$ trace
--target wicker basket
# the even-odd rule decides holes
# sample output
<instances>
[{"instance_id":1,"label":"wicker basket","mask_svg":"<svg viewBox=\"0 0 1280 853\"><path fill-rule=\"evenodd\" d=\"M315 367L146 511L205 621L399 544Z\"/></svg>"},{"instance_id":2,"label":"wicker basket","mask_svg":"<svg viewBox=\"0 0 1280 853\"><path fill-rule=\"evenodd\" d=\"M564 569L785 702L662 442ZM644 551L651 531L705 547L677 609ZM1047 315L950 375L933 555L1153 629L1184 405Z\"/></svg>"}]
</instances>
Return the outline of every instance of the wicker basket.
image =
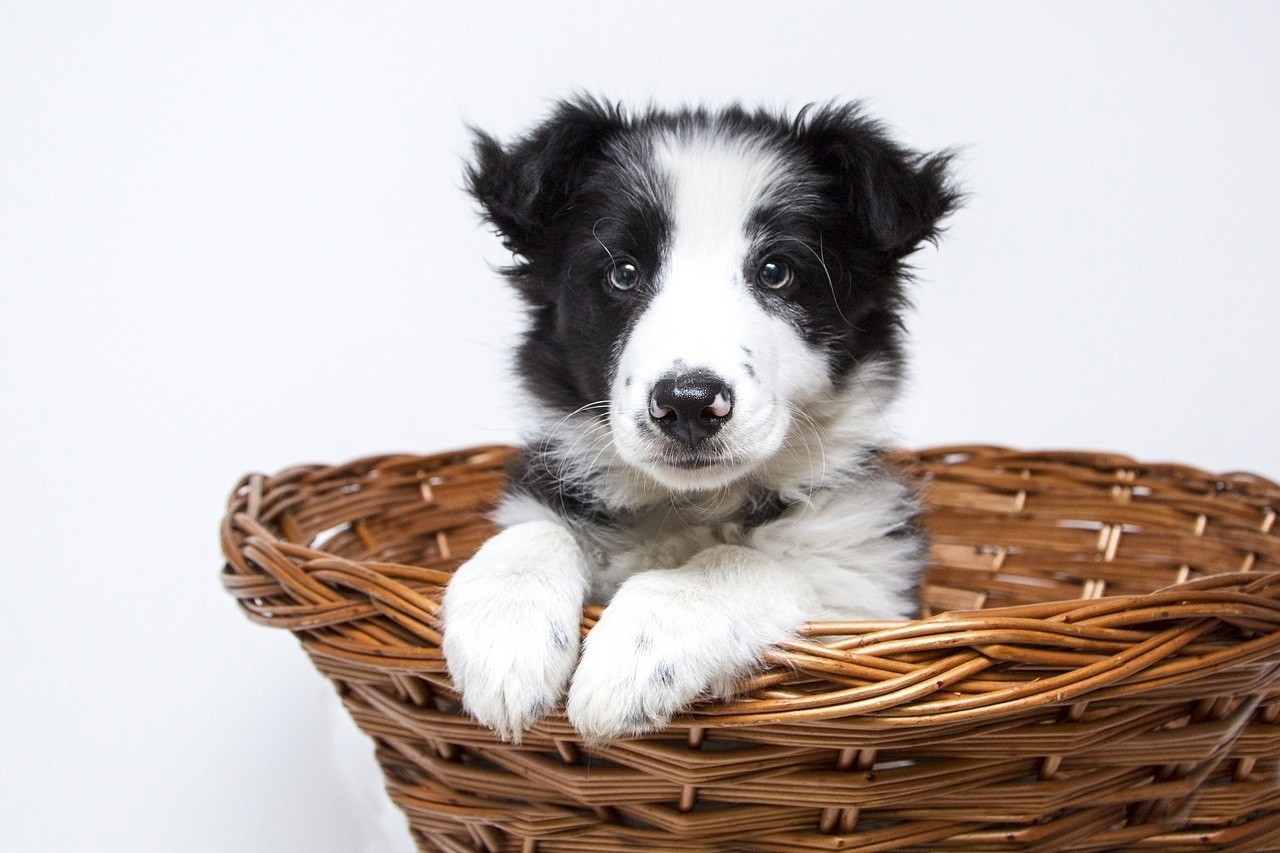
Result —
<instances>
[{"instance_id":1,"label":"wicker basket","mask_svg":"<svg viewBox=\"0 0 1280 853\"><path fill-rule=\"evenodd\" d=\"M235 489L222 530L225 586L255 622L294 631L319 670L332 679L359 726L375 740L390 794L407 814L421 850L539 851L1134 850L1280 850L1280 536L1275 528L1280 486L1252 475L1223 475L1095 453L1018 453L986 447L947 448L895 457L925 494L933 560L923 597L928 617L912 622L813 624L730 702L698 705L661 733L586 750L562 716L545 719L512 747L461 714L440 654L439 598L452 570L492 532L483 514L501 488L509 448L493 447L427 457L395 456L246 477ZM587 609L581 630L589 631L600 611Z\"/></svg>"}]
</instances>

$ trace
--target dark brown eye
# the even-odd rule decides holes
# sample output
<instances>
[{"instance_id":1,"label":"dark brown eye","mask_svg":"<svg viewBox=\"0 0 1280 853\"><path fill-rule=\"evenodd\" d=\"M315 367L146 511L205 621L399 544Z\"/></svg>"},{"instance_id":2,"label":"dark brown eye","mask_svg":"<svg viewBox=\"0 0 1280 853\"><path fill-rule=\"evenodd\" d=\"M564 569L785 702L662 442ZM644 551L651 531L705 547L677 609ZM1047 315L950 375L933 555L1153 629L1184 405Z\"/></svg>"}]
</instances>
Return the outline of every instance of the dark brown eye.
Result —
<instances>
[{"instance_id":1,"label":"dark brown eye","mask_svg":"<svg viewBox=\"0 0 1280 853\"><path fill-rule=\"evenodd\" d=\"M761 266L757 274L757 281L759 285L768 289L778 290L786 287L792 283L794 275L790 266L783 261L776 259L768 259Z\"/></svg>"},{"instance_id":2,"label":"dark brown eye","mask_svg":"<svg viewBox=\"0 0 1280 853\"><path fill-rule=\"evenodd\" d=\"M626 261L614 263L608 270L607 277L608 284L615 289L625 291L633 288L640 282L640 272L636 264Z\"/></svg>"}]
</instances>

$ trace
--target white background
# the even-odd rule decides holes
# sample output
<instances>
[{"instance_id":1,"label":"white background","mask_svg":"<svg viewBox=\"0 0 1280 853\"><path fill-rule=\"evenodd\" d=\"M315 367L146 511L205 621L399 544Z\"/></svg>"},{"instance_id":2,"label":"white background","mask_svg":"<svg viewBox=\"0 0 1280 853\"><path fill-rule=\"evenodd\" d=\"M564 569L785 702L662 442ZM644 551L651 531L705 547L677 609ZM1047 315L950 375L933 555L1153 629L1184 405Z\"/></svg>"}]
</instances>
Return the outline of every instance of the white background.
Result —
<instances>
[{"instance_id":1,"label":"white background","mask_svg":"<svg viewBox=\"0 0 1280 853\"><path fill-rule=\"evenodd\" d=\"M551 99L581 89L630 102L797 105L815 100L861 98L914 148L964 147L960 175L971 196L939 248L918 255L912 391L897 415L907 445L985 441L1025 447L1089 447L1280 477L1277 322L1280 317L1280 3L979 3L571 3L19 3L0 2L0 634L0 848L17 851L351 851L379 847L363 824L370 808L346 787L364 745L330 714L332 693L288 636L251 625L220 588L216 532L225 495L242 472L398 450L425 451L512 439L517 425L505 359L520 313L489 267L507 260L459 188L468 122L507 135L545 114Z\"/></svg>"}]
</instances>

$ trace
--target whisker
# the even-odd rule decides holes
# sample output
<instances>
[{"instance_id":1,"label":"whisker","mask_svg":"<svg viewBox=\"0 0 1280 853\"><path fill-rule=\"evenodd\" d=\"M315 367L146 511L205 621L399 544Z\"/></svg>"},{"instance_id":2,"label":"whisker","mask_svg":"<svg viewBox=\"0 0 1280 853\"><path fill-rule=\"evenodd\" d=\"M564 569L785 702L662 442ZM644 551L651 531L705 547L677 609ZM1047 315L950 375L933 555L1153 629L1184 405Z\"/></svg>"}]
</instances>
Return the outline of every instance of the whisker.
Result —
<instances>
[{"instance_id":1,"label":"whisker","mask_svg":"<svg viewBox=\"0 0 1280 853\"><path fill-rule=\"evenodd\" d=\"M823 428L808 412L793 404L789 404L788 409L797 420L798 428L791 434L802 443L807 454L809 474L806 485L809 498L820 488L827 478L828 459L823 438ZM818 469L814 475L813 443L817 444L819 455ZM792 441L789 450L798 458L798 450Z\"/></svg>"},{"instance_id":2,"label":"whisker","mask_svg":"<svg viewBox=\"0 0 1280 853\"><path fill-rule=\"evenodd\" d=\"M604 250L609 257L611 264L615 263L615 259L609 247L598 237L597 230L599 224L611 217L601 217L594 222L592 226L592 237Z\"/></svg>"},{"instance_id":3,"label":"whisker","mask_svg":"<svg viewBox=\"0 0 1280 853\"><path fill-rule=\"evenodd\" d=\"M882 424L887 427L891 426L890 421L886 414L881 407L877 398L865 381L860 370L853 373L859 384L865 393L867 399L871 404L875 410Z\"/></svg>"},{"instance_id":4,"label":"whisker","mask_svg":"<svg viewBox=\"0 0 1280 853\"><path fill-rule=\"evenodd\" d=\"M837 312L846 325L852 326L853 324L844 313L840 303L840 298L836 291L833 279L823 253L815 249L800 237L784 237L785 240L797 243L811 253L818 261L826 277L834 302Z\"/></svg>"}]
</instances>

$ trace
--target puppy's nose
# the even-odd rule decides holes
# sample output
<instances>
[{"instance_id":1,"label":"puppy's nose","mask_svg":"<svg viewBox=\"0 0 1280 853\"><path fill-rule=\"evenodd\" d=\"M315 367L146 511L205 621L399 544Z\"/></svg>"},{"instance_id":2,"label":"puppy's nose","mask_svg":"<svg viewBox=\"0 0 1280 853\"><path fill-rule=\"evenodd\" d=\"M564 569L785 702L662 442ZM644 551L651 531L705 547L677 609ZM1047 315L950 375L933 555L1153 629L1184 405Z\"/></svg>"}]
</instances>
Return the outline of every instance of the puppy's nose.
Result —
<instances>
[{"instance_id":1,"label":"puppy's nose","mask_svg":"<svg viewBox=\"0 0 1280 853\"><path fill-rule=\"evenodd\" d=\"M693 447L713 435L730 416L732 411L732 397L729 387L721 378L707 371L695 371L662 378L654 387L650 405L650 416L663 432L672 438Z\"/></svg>"}]
</instances>

